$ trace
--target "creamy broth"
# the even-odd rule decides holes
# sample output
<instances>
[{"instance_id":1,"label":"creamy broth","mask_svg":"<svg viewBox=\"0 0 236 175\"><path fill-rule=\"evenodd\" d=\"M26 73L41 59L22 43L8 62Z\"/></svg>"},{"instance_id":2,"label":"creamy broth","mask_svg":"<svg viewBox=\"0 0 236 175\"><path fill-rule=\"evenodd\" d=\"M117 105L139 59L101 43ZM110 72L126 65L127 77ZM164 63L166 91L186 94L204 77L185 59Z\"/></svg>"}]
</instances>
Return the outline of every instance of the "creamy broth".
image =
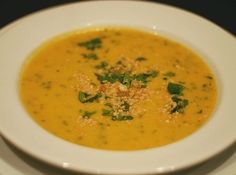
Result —
<instances>
[{"instance_id":1,"label":"creamy broth","mask_svg":"<svg viewBox=\"0 0 236 175\"><path fill-rule=\"evenodd\" d=\"M191 134L202 126L210 117L216 104L217 92L215 77L201 58L189 49L178 43L154 34L132 29L109 27L79 31L54 38L35 51L24 66L19 84L21 98L24 106L34 120L41 126L51 133L66 140L77 144L101 149L116 150L134 150L158 147L175 142Z\"/></svg>"}]
</instances>

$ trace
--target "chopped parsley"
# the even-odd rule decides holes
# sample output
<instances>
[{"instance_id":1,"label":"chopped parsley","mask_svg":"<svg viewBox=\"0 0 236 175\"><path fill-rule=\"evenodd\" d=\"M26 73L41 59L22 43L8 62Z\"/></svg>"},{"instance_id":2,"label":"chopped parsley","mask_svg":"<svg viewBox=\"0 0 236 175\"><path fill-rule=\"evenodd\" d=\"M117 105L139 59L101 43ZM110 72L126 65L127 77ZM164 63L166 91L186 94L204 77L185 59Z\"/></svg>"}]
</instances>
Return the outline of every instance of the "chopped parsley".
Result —
<instances>
[{"instance_id":1,"label":"chopped parsley","mask_svg":"<svg viewBox=\"0 0 236 175\"><path fill-rule=\"evenodd\" d=\"M102 75L98 74L94 74L96 75L98 80L103 84L108 82L113 83L118 82L116 81L121 82L123 81L124 74L116 73L106 73Z\"/></svg>"},{"instance_id":2,"label":"chopped parsley","mask_svg":"<svg viewBox=\"0 0 236 175\"><path fill-rule=\"evenodd\" d=\"M108 82L113 83L118 82L116 81L121 82L122 82L123 78L124 75L119 73L106 73L102 75L98 74L94 74L98 77L97 78L100 82L101 83L103 84Z\"/></svg>"},{"instance_id":3,"label":"chopped parsley","mask_svg":"<svg viewBox=\"0 0 236 175\"><path fill-rule=\"evenodd\" d=\"M78 44L80 47L84 47L89 50L94 50L100 48L101 48L102 42L101 38L95 38L93 39L92 39L88 41L78 43Z\"/></svg>"},{"instance_id":4,"label":"chopped parsley","mask_svg":"<svg viewBox=\"0 0 236 175\"><path fill-rule=\"evenodd\" d=\"M106 103L103 105L110 107L112 107L112 104L110 103Z\"/></svg>"},{"instance_id":5,"label":"chopped parsley","mask_svg":"<svg viewBox=\"0 0 236 175\"><path fill-rule=\"evenodd\" d=\"M122 79L122 82L120 82L128 88L132 87L131 86L131 84L134 79L135 78L131 75L126 73L126 75L125 73Z\"/></svg>"},{"instance_id":6,"label":"chopped parsley","mask_svg":"<svg viewBox=\"0 0 236 175\"><path fill-rule=\"evenodd\" d=\"M102 111L102 115L105 116L112 116L113 111L112 110L104 109Z\"/></svg>"},{"instance_id":7,"label":"chopped parsley","mask_svg":"<svg viewBox=\"0 0 236 175\"><path fill-rule=\"evenodd\" d=\"M100 70L95 73L95 77L96 75L98 81L102 84L111 83L109 84L119 83L127 87L127 89L133 87L134 85L136 89L138 87L141 88L145 88L150 81L154 78L157 77L159 72L155 70L151 70L146 72L140 73L135 73L137 74L132 73L132 68L127 67L127 66L122 60L118 60L115 64L114 66L110 66L107 61L102 61L98 64L93 67ZM117 102L118 104L115 108L111 102L113 101L109 99L112 98L102 91L102 93L98 93L94 95L93 94L89 94L85 92L80 91L78 95L78 98L81 103L89 103L96 102L101 98L103 98L104 102L104 109L101 110L103 116L109 116L114 121L119 121L132 120L133 118L130 111L130 107L131 107L127 99L123 99L123 97L119 98ZM98 57L92 54L88 55L83 54L83 56L90 59L95 59ZM137 60L142 61L146 60L145 59L144 57L138 57ZM132 82L134 81L138 82L138 86L137 86Z\"/></svg>"},{"instance_id":8,"label":"chopped parsley","mask_svg":"<svg viewBox=\"0 0 236 175\"><path fill-rule=\"evenodd\" d=\"M183 113L184 112L184 108L188 105L189 101L186 99L182 99L177 96L173 96L172 99L176 104L176 106L172 109L170 113L171 113L171 114L176 112Z\"/></svg>"},{"instance_id":9,"label":"chopped parsley","mask_svg":"<svg viewBox=\"0 0 236 175\"><path fill-rule=\"evenodd\" d=\"M102 75L100 74L94 74L96 75L98 80L103 84L108 82L112 83L119 82L124 85L128 87L128 88L130 87L133 80L135 80L139 81L144 85L146 85L150 80L150 78L155 78L158 74L158 72L153 70L154 71L146 72L148 73L143 73L135 75L133 75L129 73L118 73L114 72L110 73L106 73Z\"/></svg>"},{"instance_id":10,"label":"chopped parsley","mask_svg":"<svg viewBox=\"0 0 236 175\"><path fill-rule=\"evenodd\" d=\"M93 95L80 91L79 92L79 96L78 97L80 102L83 103L90 103L96 101L101 97L102 97L102 94L101 93L97 93L97 94L93 96Z\"/></svg>"},{"instance_id":11,"label":"chopped parsley","mask_svg":"<svg viewBox=\"0 0 236 175\"><path fill-rule=\"evenodd\" d=\"M167 88L169 93L173 95L173 94L178 95L182 95L183 89L184 91L184 86L182 84L172 83L171 82L169 83L168 84Z\"/></svg>"},{"instance_id":12,"label":"chopped parsley","mask_svg":"<svg viewBox=\"0 0 236 175\"><path fill-rule=\"evenodd\" d=\"M183 98L183 91L185 87L181 84L173 83L169 82L167 88L168 92L173 96L171 98L174 103L175 101L175 105L172 108L170 112L172 114L177 112L180 113L184 113L184 109L189 103L189 101L188 100Z\"/></svg>"},{"instance_id":13,"label":"chopped parsley","mask_svg":"<svg viewBox=\"0 0 236 175\"><path fill-rule=\"evenodd\" d=\"M110 116L113 121L122 121L129 120L133 120L133 117L130 115L122 115L120 114L116 115L112 114L115 112L113 110L105 109L102 110L102 115L105 116Z\"/></svg>"},{"instance_id":14,"label":"chopped parsley","mask_svg":"<svg viewBox=\"0 0 236 175\"><path fill-rule=\"evenodd\" d=\"M137 75L135 75L135 79L142 82L143 85L144 83L144 85L148 83L150 81L149 78L155 78L158 74L158 72L154 70L146 73L142 73Z\"/></svg>"},{"instance_id":15,"label":"chopped parsley","mask_svg":"<svg viewBox=\"0 0 236 175\"><path fill-rule=\"evenodd\" d=\"M92 115L96 113L96 111L90 111L92 112L88 111L84 111L82 115L83 118L85 119L89 119Z\"/></svg>"},{"instance_id":16,"label":"chopped parsley","mask_svg":"<svg viewBox=\"0 0 236 175\"><path fill-rule=\"evenodd\" d=\"M104 104L109 107L111 108L109 109L103 109L102 111L102 115L105 116L110 116L113 121L120 121L131 120L134 118L130 115L124 115L121 113L120 112L117 116L112 108L112 105L110 103L106 104L108 103ZM124 112L128 112L130 107L129 103L125 101L123 101L125 102L121 104L121 108L123 111Z\"/></svg>"}]
</instances>

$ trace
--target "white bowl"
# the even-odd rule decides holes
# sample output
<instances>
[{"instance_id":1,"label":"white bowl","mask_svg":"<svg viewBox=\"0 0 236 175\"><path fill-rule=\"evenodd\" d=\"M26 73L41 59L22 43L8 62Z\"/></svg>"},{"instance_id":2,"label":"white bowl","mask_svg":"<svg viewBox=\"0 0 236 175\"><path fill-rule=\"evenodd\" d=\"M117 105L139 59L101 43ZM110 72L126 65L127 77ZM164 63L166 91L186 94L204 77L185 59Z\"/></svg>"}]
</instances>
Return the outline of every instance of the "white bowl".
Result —
<instances>
[{"instance_id":1,"label":"white bowl","mask_svg":"<svg viewBox=\"0 0 236 175\"><path fill-rule=\"evenodd\" d=\"M37 158L54 165L71 170L90 173L101 174L141 174L162 173L171 172L191 166L201 162L215 155L225 149L236 141L236 129L235 125L236 121L235 112L236 85L235 81L236 69L236 39L216 25L202 18L188 12L168 6L152 3L137 1L92 1L88 2L75 3L41 11L21 19L0 30L0 68L1 72L0 77L0 133L13 144L29 154ZM196 52L204 57L217 76L219 89L219 100L215 111L210 121L192 135L176 143L157 148L135 151L110 151L94 149L73 144L56 137L48 133L32 120L25 111L19 98L18 89L17 85L20 71L25 58L38 46L43 42L56 35L69 31L81 28L102 25L118 25L145 28L170 37L178 41L187 45Z\"/></svg>"}]
</instances>

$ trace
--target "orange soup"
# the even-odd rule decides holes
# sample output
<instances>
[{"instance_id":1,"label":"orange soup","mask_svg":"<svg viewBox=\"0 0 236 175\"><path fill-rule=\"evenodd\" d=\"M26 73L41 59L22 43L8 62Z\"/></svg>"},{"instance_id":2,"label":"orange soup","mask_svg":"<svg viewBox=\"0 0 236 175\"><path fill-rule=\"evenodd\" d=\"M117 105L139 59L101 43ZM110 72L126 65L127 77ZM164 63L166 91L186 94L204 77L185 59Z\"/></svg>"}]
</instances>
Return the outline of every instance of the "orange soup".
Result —
<instances>
[{"instance_id":1,"label":"orange soup","mask_svg":"<svg viewBox=\"0 0 236 175\"><path fill-rule=\"evenodd\" d=\"M183 45L155 34L133 29L110 27L77 31L57 37L44 44L32 54L25 64L21 76L19 85L21 98L24 106L32 118L41 126L51 133L66 140L77 144L100 149L115 150L136 150L157 147L175 142L191 134L202 126L210 117L216 104L217 92L215 77L209 68L198 55Z\"/></svg>"}]
</instances>

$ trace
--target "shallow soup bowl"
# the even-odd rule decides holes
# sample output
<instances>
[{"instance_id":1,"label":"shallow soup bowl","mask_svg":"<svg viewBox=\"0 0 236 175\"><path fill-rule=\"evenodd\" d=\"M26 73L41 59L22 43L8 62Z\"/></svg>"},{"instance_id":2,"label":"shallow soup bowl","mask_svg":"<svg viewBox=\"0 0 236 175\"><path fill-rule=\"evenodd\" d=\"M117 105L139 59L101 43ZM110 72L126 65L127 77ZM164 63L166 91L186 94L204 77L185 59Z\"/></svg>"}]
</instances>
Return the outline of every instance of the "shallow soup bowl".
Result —
<instances>
[{"instance_id":1,"label":"shallow soup bowl","mask_svg":"<svg viewBox=\"0 0 236 175\"><path fill-rule=\"evenodd\" d=\"M235 142L236 138L236 120L234 112L234 99L236 96L235 70L236 60L236 41L234 37L216 25L198 16L182 10L160 4L137 1L93 1L89 2L74 3L41 11L23 18L7 26L0 31L0 98L1 102L0 111L0 134L20 149L34 157L53 165L70 170L87 173L100 174L159 174L172 172L195 165L208 159L221 152ZM125 26L150 31L174 40L188 46L195 52L200 55L213 71L216 77L218 89L218 98L215 110L208 122L198 130L189 136L175 143L160 147L135 151L115 151L101 150L78 145L65 141L48 133L32 120L28 115L23 106L19 97L18 86L19 77L23 63L29 54L42 43L53 37L66 32L98 26Z\"/></svg>"}]
</instances>

